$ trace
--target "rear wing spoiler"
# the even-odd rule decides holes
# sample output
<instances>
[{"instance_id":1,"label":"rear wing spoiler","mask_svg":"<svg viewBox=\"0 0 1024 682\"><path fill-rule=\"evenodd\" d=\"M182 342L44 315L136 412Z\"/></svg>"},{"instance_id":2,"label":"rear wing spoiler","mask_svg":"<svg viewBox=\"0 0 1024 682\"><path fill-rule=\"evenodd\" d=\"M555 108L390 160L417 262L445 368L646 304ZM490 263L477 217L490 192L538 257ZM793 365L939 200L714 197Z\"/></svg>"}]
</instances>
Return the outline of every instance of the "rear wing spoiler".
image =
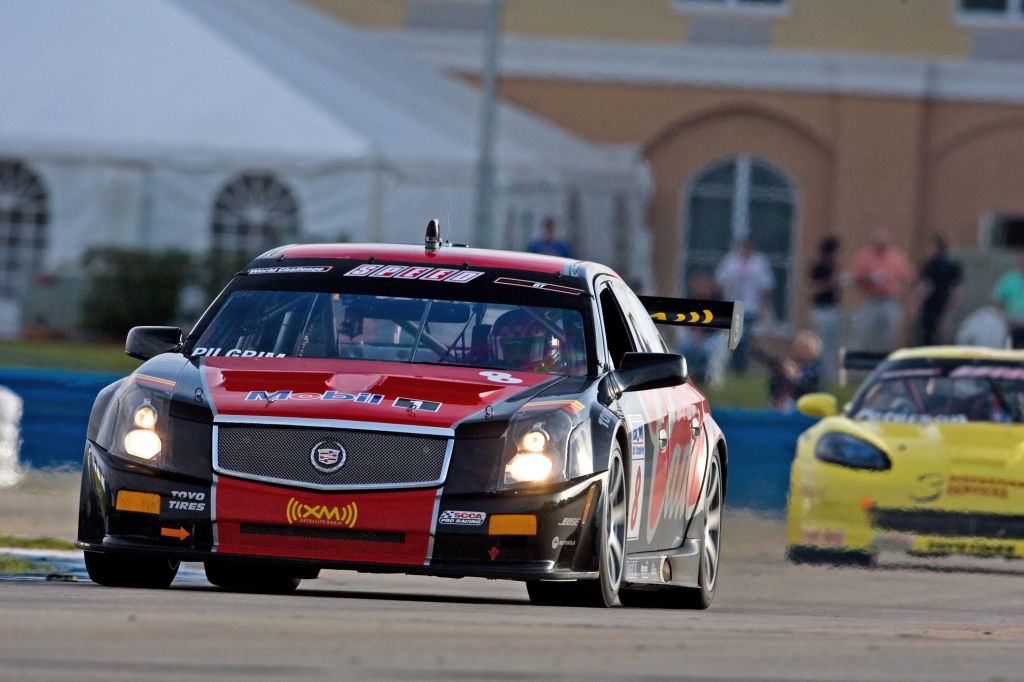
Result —
<instances>
[{"instance_id":1,"label":"rear wing spoiler","mask_svg":"<svg viewBox=\"0 0 1024 682\"><path fill-rule=\"evenodd\" d=\"M640 301L656 324L691 327L702 327L729 331L728 347L735 350L743 333L744 307L741 301L721 301L686 299L646 296L640 296Z\"/></svg>"},{"instance_id":2,"label":"rear wing spoiler","mask_svg":"<svg viewBox=\"0 0 1024 682\"><path fill-rule=\"evenodd\" d=\"M887 359L888 353L882 353L862 351L851 351L845 348L840 348L839 353L839 385L847 385L849 371L870 372Z\"/></svg>"}]
</instances>

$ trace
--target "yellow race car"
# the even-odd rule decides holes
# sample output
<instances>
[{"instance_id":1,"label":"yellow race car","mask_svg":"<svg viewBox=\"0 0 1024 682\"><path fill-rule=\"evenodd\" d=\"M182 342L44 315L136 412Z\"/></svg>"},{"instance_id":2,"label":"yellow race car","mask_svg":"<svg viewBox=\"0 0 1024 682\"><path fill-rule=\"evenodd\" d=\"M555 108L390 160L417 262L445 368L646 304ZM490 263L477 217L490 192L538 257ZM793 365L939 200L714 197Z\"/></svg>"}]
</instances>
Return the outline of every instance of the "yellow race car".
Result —
<instances>
[{"instance_id":1,"label":"yellow race car","mask_svg":"<svg viewBox=\"0 0 1024 682\"><path fill-rule=\"evenodd\" d=\"M800 412L822 419L800 436L791 471L787 534L788 556L793 562L872 565L880 552L894 551L927 556L964 555L1016 558L1024 556L1024 352L965 347L932 347L898 351L874 361L877 365L853 399L841 412L833 395L809 394L797 402ZM864 367L864 353L851 365Z\"/></svg>"}]
</instances>

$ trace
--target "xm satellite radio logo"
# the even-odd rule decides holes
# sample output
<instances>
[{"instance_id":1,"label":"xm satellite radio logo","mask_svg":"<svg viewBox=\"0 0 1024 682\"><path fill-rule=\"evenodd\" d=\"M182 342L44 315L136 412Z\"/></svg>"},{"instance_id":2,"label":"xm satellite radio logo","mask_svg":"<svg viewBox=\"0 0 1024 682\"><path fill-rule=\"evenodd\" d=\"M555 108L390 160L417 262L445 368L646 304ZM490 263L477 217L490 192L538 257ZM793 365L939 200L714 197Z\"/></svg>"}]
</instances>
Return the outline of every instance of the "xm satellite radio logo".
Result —
<instances>
[{"instance_id":1,"label":"xm satellite radio logo","mask_svg":"<svg viewBox=\"0 0 1024 682\"><path fill-rule=\"evenodd\" d=\"M288 525L308 525L330 527L346 527L350 529L355 526L358 516L358 509L355 502L351 502L342 507L322 505L308 505L292 498L287 503L285 512Z\"/></svg>"}]
</instances>

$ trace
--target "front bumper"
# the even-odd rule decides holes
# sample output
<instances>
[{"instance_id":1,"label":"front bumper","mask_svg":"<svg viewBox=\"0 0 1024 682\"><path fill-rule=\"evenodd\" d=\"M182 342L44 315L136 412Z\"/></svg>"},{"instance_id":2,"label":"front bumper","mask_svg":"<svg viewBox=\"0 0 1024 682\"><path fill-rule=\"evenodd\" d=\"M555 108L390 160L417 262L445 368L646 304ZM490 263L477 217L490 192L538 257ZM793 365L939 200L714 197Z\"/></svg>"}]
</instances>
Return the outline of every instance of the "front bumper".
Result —
<instances>
[{"instance_id":1,"label":"front bumper","mask_svg":"<svg viewBox=\"0 0 1024 682\"><path fill-rule=\"evenodd\" d=\"M89 442L83 468L78 547L90 551L160 555L187 561L223 560L248 561L296 567L516 579L573 579L597 577L594 528L603 476L598 474L537 491L490 494L445 494L443 488L351 493L325 493L222 476L207 481L173 474L122 461ZM145 511L128 511L125 492L140 493L151 502Z\"/></svg>"}]
</instances>

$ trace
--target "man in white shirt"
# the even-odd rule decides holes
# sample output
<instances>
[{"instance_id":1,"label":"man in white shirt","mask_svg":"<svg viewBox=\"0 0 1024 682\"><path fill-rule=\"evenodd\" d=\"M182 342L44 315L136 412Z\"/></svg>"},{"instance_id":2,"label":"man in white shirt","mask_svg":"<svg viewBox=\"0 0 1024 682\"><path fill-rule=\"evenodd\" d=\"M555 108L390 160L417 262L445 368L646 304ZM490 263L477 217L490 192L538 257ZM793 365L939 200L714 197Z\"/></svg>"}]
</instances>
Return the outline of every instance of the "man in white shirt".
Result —
<instances>
[{"instance_id":1,"label":"man in white shirt","mask_svg":"<svg viewBox=\"0 0 1024 682\"><path fill-rule=\"evenodd\" d=\"M751 330L770 305L770 295L774 286L774 277L767 260L762 254L755 252L752 240L744 238L737 242L735 248L723 258L715 273L715 280L722 290L723 297L727 300L738 300L743 302L745 311L744 330ZM749 360L749 333L745 333L732 356L733 369L740 373L745 373Z\"/></svg>"}]
</instances>

